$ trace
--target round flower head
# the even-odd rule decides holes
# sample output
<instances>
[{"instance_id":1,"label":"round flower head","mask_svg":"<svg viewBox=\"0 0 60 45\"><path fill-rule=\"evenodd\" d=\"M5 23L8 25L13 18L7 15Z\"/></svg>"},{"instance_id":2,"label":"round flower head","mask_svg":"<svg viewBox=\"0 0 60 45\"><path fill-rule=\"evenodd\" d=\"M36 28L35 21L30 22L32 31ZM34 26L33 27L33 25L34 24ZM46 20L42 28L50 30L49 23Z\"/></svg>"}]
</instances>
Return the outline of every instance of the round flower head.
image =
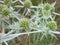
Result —
<instances>
[{"instance_id":1,"label":"round flower head","mask_svg":"<svg viewBox=\"0 0 60 45\"><path fill-rule=\"evenodd\" d=\"M32 4L30 0L25 0L24 5L25 8L30 8Z\"/></svg>"},{"instance_id":2,"label":"round flower head","mask_svg":"<svg viewBox=\"0 0 60 45\"><path fill-rule=\"evenodd\" d=\"M57 28L57 25L55 21L49 21L47 25L49 28L53 30Z\"/></svg>"},{"instance_id":3,"label":"round flower head","mask_svg":"<svg viewBox=\"0 0 60 45\"><path fill-rule=\"evenodd\" d=\"M54 9L54 6L50 5L52 4L47 3L45 4L44 5L44 10L45 10L49 11L47 10L54 11L55 7Z\"/></svg>"},{"instance_id":4,"label":"round flower head","mask_svg":"<svg viewBox=\"0 0 60 45\"><path fill-rule=\"evenodd\" d=\"M4 4L11 4L12 2L12 0L4 0Z\"/></svg>"},{"instance_id":5,"label":"round flower head","mask_svg":"<svg viewBox=\"0 0 60 45\"><path fill-rule=\"evenodd\" d=\"M2 8L2 15L3 17L8 15L10 12L9 8L6 6Z\"/></svg>"},{"instance_id":6,"label":"round flower head","mask_svg":"<svg viewBox=\"0 0 60 45\"><path fill-rule=\"evenodd\" d=\"M22 18L20 21L20 27L22 27L24 29L28 29L29 27L29 19L25 18Z\"/></svg>"}]
</instances>

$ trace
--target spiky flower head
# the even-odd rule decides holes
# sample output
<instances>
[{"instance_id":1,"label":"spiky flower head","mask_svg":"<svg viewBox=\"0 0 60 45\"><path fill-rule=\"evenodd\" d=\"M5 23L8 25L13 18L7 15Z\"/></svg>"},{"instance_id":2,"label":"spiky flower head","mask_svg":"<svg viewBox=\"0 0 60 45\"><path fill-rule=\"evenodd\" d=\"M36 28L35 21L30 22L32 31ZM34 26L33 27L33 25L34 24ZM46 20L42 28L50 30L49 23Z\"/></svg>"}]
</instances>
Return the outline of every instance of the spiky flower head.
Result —
<instances>
[{"instance_id":1,"label":"spiky flower head","mask_svg":"<svg viewBox=\"0 0 60 45\"><path fill-rule=\"evenodd\" d=\"M10 13L9 8L4 8L2 11L2 15L3 17L8 15Z\"/></svg>"},{"instance_id":2,"label":"spiky flower head","mask_svg":"<svg viewBox=\"0 0 60 45\"><path fill-rule=\"evenodd\" d=\"M29 0L25 0L24 5L25 8L30 8L32 5L31 1Z\"/></svg>"},{"instance_id":3,"label":"spiky flower head","mask_svg":"<svg viewBox=\"0 0 60 45\"><path fill-rule=\"evenodd\" d=\"M51 12L55 11L54 5L53 7L51 4L47 3L45 4L44 5L44 10L48 11L49 9Z\"/></svg>"},{"instance_id":4,"label":"spiky flower head","mask_svg":"<svg viewBox=\"0 0 60 45\"><path fill-rule=\"evenodd\" d=\"M53 30L57 28L57 23L54 21L49 21L47 25L47 27L48 27Z\"/></svg>"},{"instance_id":5,"label":"spiky flower head","mask_svg":"<svg viewBox=\"0 0 60 45\"><path fill-rule=\"evenodd\" d=\"M8 9L7 5L0 4L0 12L2 15L2 17L7 16L10 12L9 7Z\"/></svg>"},{"instance_id":6,"label":"spiky flower head","mask_svg":"<svg viewBox=\"0 0 60 45\"><path fill-rule=\"evenodd\" d=\"M20 21L20 27L22 27L24 29L28 29L29 27L29 23L30 25L29 21L30 23L29 19L25 18L22 18Z\"/></svg>"}]
</instances>

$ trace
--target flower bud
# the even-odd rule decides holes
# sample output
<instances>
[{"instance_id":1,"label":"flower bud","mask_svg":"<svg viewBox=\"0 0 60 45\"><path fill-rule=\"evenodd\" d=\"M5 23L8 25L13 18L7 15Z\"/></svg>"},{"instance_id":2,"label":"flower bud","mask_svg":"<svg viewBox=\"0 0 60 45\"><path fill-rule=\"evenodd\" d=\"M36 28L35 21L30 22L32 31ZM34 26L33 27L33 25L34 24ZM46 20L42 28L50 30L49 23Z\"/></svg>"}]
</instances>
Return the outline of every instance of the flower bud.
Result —
<instances>
[{"instance_id":1,"label":"flower bud","mask_svg":"<svg viewBox=\"0 0 60 45\"><path fill-rule=\"evenodd\" d=\"M20 21L20 27L22 27L24 29L28 29L29 27L29 23L30 25L29 21L30 20L26 18L22 18Z\"/></svg>"},{"instance_id":2,"label":"flower bud","mask_svg":"<svg viewBox=\"0 0 60 45\"><path fill-rule=\"evenodd\" d=\"M24 3L24 7L26 8L30 8L32 4L30 0L26 0Z\"/></svg>"},{"instance_id":3,"label":"flower bud","mask_svg":"<svg viewBox=\"0 0 60 45\"><path fill-rule=\"evenodd\" d=\"M47 25L47 27L48 27L53 30L57 28L57 25L55 21L49 21Z\"/></svg>"}]
</instances>

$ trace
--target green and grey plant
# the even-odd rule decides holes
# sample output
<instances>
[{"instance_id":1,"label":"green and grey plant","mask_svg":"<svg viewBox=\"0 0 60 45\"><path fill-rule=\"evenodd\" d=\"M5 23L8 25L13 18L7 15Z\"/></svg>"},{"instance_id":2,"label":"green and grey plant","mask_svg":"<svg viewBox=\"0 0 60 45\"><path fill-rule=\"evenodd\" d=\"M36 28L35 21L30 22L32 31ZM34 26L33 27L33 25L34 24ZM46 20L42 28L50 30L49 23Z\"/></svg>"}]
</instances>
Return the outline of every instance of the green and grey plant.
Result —
<instances>
[{"instance_id":1,"label":"green and grey plant","mask_svg":"<svg viewBox=\"0 0 60 45\"><path fill-rule=\"evenodd\" d=\"M16 1L8 0L3 0L5 1L0 1L0 2L4 4L0 4L2 5L2 9L0 5L0 11L1 9L0 14L0 20L1 24L0 24L2 28L2 32L0 34L0 45L2 45L3 41L6 45L8 45L8 41L9 41L15 38L16 37L20 36L21 35L28 34L29 38L30 36L30 34L34 34L34 45L38 45L38 43L38 41L39 41L43 40L44 36L47 40L48 38L48 42L46 41L47 42L46 45L50 45L48 44L49 40L48 36L49 37L48 35L51 35L49 36L56 38L57 40L57 37L53 34L60 34L60 32L56 31L57 27L57 23L54 21L56 16L56 15L60 15L60 14L56 13L55 11L55 7L54 7L56 3L57 2L51 3L53 4L45 3L41 3L37 6L33 6L31 1L29 0L27 1L28 3L25 2L24 4L24 1L20 0L14 0ZM13 6L11 5L14 4L16 2L18 1L23 5L19 5ZM22 8L24 8L23 13L19 12L20 11L21 11ZM15 11L15 8L18 8L19 10ZM7 31L9 32L5 33L7 28L9 30ZM42 34L40 37L40 32ZM41 43L42 44L39 44L40 45L45 45ZM30 42L29 45L31 45ZM30 15L30 19L29 17ZM28 7L25 7L26 6ZM37 33L39 34L36 34ZM39 36L36 36L37 35Z\"/></svg>"}]
</instances>

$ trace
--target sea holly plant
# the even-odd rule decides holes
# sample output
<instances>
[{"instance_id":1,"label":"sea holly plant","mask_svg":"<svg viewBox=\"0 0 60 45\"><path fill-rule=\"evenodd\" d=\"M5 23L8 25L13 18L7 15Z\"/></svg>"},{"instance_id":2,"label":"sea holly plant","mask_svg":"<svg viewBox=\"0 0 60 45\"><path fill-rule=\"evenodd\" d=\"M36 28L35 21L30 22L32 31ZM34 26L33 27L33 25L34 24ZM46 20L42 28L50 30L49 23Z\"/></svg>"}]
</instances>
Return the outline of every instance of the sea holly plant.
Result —
<instances>
[{"instance_id":1,"label":"sea holly plant","mask_svg":"<svg viewBox=\"0 0 60 45\"><path fill-rule=\"evenodd\" d=\"M15 38L16 36L18 39L18 36L27 34L29 38L30 36L30 34L34 34L34 39L33 37L34 41L34 45L46 45L50 45L54 38L58 39L57 38L56 35L53 34L60 34L60 32L56 31L57 29L57 22L55 20L56 15L60 15L60 14L56 13L55 11L55 7L54 7L56 3L57 2L51 3L53 4L45 3L41 3L37 6L34 6L31 1L32 0L24 0L26 1L18 0L14 0L16 1L10 0L5 0L0 2L3 4L0 4L0 24L2 29L0 33L0 45L4 44L3 43L3 42L7 45L8 45L8 41L9 41ZM21 4L17 5L12 5L15 4L15 3L18 2L22 4L20 5ZM45 39L47 40L45 40L46 44L43 44L42 40ZM30 41L29 40L29 45L30 45ZM38 43L38 42L42 42L39 44ZM17 7L18 9L16 12ZM40 33L38 34L36 33ZM41 36L40 34L41 33Z\"/></svg>"}]
</instances>

